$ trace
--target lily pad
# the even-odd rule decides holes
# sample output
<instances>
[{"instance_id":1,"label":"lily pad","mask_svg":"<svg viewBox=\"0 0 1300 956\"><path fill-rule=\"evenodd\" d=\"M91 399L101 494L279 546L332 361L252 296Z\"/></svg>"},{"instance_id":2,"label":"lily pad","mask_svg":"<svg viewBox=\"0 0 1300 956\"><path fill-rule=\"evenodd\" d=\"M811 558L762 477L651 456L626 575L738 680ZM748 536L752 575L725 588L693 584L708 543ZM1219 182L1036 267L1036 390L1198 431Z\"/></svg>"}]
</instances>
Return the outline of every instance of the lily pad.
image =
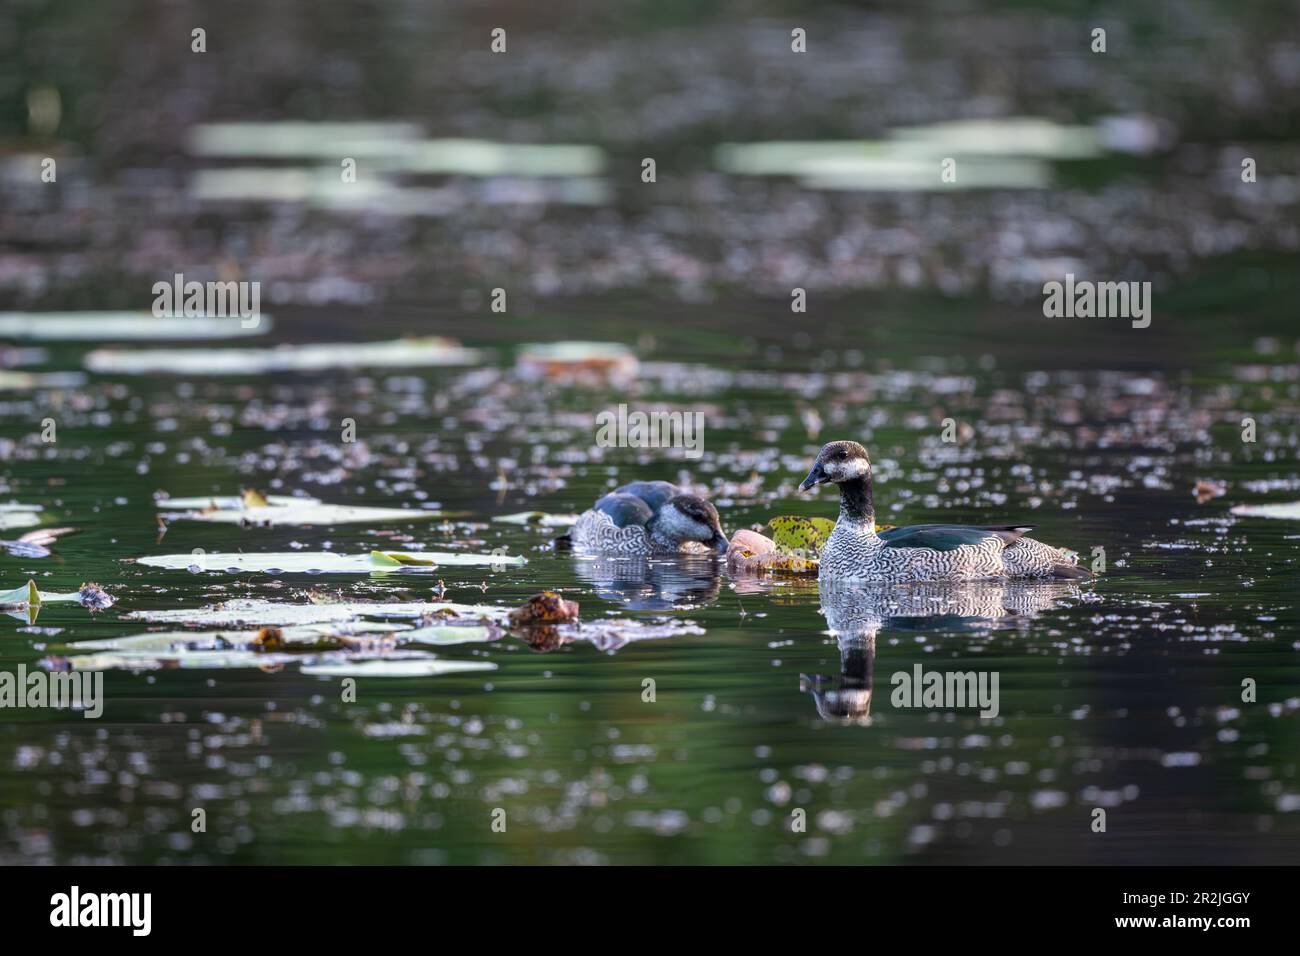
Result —
<instances>
[{"instance_id":1,"label":"lily pad","mask_svg":"<svg viewBox=\"0 0 1300 956\"><path fill-rule=\"evenodd\" d=\"M204 669L250 668L271 669L301 660L300 656L288 654L271 654L248 650L177 650L124 650L65 657L55 656L45 658L40 664L50 670L86 670L91 671L114 670Z\"/></svg>"},{"instance_id":2,"label":"lily pad","mask_svg":"<svg viewBox=\"0 0 1300 956\"><path fill-rule=\"evenodd\" d=\"M0 593L0 607L8 608L37 607L43 604L53 603L74 602L96 609L106 608L114 603L114 599L95 584L85 584L80 591L66 593L40 592L32 579L25 584L8 592Z\"/></svg>"},{"instance_id":3,"label":"lily pad","mask_svg":"<svg viewBox=\"0 0 1300 956\"><path fill-rule=\"evenodd\" d=\"M178 623L201 627L275 626L280 627L318 623L340 623L363 617L452 619L505 621L510 609L486 605L420 602L409 603L347 602L324 604L294 604L252 599L235 599L213 606L195 609L157 609L133 611L123 616L127 619L164 623Z\"/></svg>"},{"instance_id":4,"label":"lily pad","mask_svg":"<svg viewBox=\"0 0 1300 956\"><path fill-rule=\"evenodd\" d=\"M238 650L263 649L267 629L254 629L213 631L176 631L154 632L110 638L81 641L56 648L63 652L100 650L105 651L166 651L179 649L194 650ZM298 625L275 630L283 646L290 650L309 647L316 648L344 638L364 638L368 635L389 635L400 631L414 634L415 630L404 624L351 621L339 625L325 624Z\"/></svg>"},{"instance_id":5,"label":"lily pad","mask_svg":"<svg viewBox=\"0 0 1300 956\"><path fill-rule=\"evenodd\" d=\"M1231 513L1242 516L1251 517L1262 517L1295 520L1300 520L1300 502L1253 505L1238 505L1231 508Z\"/></svg>"},{"instance_id":6,"label":"lily pad","mask_svg":"<svg viewBox=\"0 0 1300 956\"><path fill-rule=\"evenodd\" d=\"M101 349L88 353L83 362L91 372L119 374L165 374L201 377L219 375L263 375L268 373L314 371L337 369L474 365L482 360L482 352L445 338L427 337L364 343L336 343L293 345L256 349L160 349L138 350Z\"/></svg>"},{"instance_id":7,"label":"lily pad","mask_svg":"<svg viewBox=\"0 0 1300 956\"><path fill-rule=\"evenodd\" d=\"M89 341L94 342L140 340L153 342L216 339L262 335L271 328L270 316L259 313L257 324L249 327L238 317L157 317L148 312L10 312L0 313L0 337L44 341Z\"/></svg>"},{"instance_id":8,"label":"lily pad","mask_svg":"<svg viewBox=\"0 0 1300 956\"><path fill-rule=\"evenodd\" d=\"M474 624L466 625L452 625L448 624L423 627L403 632L398 638L403 645L448 646L471 643L484 643L495 640L503 634L499 628Z\"/></svg>"},{"instance_id":9,"label":"lily pad","mask_svg":"<svg viewBox=\"0 0 1300 956\"><path fill-rule=\"evenodd\" d=\"M236 496L205 496L160 498L156 502L157 508L170 508L182 510L232 510L246 507L247 494ZM288 507L319 505L323 503L318 498L303 496L282 496L270 495L261 497L267 507Z\"/></svg>"},{"instance_id":10,"label":"lily pad","mask_svg":"<svg viewBox=\"0 0 1300 956\"><path fill-rule=\"evenodd\" d=\"M411 520L428 520L442 516L435 510L336 505L301 499L265 499L267 504L226 508L213 508L206 506L198 509L161 513L166 520L191 520L215 523L250 525L258 527L324 525L355 523L387 523Z\"/></svg>"},{"instance_id":11,"label":"lily pad","mask_svg":"<svg viewBox=\"0 0 1300 956\"><path fill-rule=\"evenodd\" d=\"M0 503L0 530L8 530L14 528L32 527L40 523L39 513L44 509L38 505L28 505L15 502Z\"/></svg>"},{"instance_id":12,"label":"lily pad","mask_svg":"<svg viewBox=\"0 0 1300 956\"><path fill-rule=\"evenodd\" d=\"M293 573L365 573L392 571L431 571L442 566L516 566L526 564L527 560L522 556L452 552L377 552L367 554L347 555L325 552L293 552L178 554L147 556L136 559L137 564L154 567L201 572L234 573L259 572L272 574Z\"/></svg>"},{"instance_id":13,"label":"lily pad","mask_svg":"<svg viewBox=\"0 0 1300 956\"><path fill-rule=\"evenodd\" d=\"M496 522L537 527L554 528L571 526L577 522L579 515L573 514L554 514L538 511L531 511L499 516L494 516L491 520Z\"/></svg>"},{"instance_id":14,"label":"lily pad","mask_svg":"<svg viewBox=\"0 0 1300 956\"><path fill-rule=\"evenodd\" d=\"M778 516L769 520L768 527L771 532L771 537L778 551L807 558L816 558L833 530L836 523L828 518L795 516Z\"/></svg>"},{"instance_id":15,"label":"lily pad","mask_svg":"<svg viewBox=\"0 0 1300 956\"><path fill-rule=\"evenodd\" d=\"M40 389L78 388L84 385L87 377L79 372L31 372L0 369L0 391L29 391Z\"/></svg>"},{"instance_id":16,"label":"lily pad","mask_svg":"<svg viewBox=\"0 0 1300 956\"><path fill-rule=\"evenodd\" d=\"M423 677L453 673L496 670L497 665L483 661L420 660L391 660L378 659L305 665L300 670L305 675L328 677Z\"/></svg>"}]
</instances>

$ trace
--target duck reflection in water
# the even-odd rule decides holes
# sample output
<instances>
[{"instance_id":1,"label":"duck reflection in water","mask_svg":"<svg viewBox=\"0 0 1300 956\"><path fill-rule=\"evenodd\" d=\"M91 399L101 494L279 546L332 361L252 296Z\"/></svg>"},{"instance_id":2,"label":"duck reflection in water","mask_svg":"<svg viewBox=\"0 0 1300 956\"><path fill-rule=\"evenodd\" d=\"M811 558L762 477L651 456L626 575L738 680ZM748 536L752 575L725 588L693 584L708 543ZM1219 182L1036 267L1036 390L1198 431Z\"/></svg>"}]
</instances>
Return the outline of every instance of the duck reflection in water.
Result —
<instances>
[{"instance_id":1,"label":"duck reflection in water","mask_svg":"<svg viewBox=\"0 0 1300 956\"><path fill-rule=\"evenodd\" d=\"M684 610L713 604L719 596L721 585L721 564L711 555L685 555L668 558L636 557L607 557L579 558L573 563L577 576L592 587L598 597L623 604L628 610L655 611Z\"/></svg>"},{"instance_id":2,"label":"duck reflection in water","mask_svg":"<svg viewBox=\"0 0 1300 956\"><path fill-rule=\"evenodd\" d=\"M819 714L823 719L846 722L869 723L878 633L884 629L908 631L979 632L1010 623L1021 625L1037 614L1081 593L1077 585L1067 583L1053 584L1023 581L991 581L947 584L934 583L883 587L855 587L823 581L819 588L821 608L830 632L836 637L840 655L840 675L800 675L800 690L813 696Z\"/></svg>"}]
</instances>

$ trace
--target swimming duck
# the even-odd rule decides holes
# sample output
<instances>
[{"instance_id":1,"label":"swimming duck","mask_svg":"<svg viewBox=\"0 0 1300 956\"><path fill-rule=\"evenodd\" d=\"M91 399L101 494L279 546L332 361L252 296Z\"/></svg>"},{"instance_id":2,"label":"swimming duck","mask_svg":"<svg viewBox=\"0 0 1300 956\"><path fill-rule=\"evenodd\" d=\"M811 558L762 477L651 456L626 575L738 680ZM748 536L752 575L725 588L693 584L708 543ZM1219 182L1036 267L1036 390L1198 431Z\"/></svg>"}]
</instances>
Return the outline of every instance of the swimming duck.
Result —
<instances>
[{"instance_id":1,"label":"swimming duck","mask_svg":"<svg viewBox=\"0 0 1300 956\"><path fill-rule=\"evenodd\" d=\"M638 481L623 486L605 495L579 517L571 533L574 548L588 552L632 556L726 551L727 539L721 527L718 513L711 503L666 481Z\"/></svg>"},{"instance_id":2,"label":"swimming duck","mask_svg":"<svg viewBox=\"0 0 1300 956\"><path fill-rule=\"evenodd\" d=\"M827 482L839 485L841 501L838 520L821 553L819 578L884 583L981 580L991 578L1090 579L1092 573L1077 566L1077 554L1023 536L1033 528L1026 526L913 525L877 532L875 527L871 467L866 449L854 441L835 441L823 446L810 472L799 487L802 492Z\"/></svg>"}]
</instances>

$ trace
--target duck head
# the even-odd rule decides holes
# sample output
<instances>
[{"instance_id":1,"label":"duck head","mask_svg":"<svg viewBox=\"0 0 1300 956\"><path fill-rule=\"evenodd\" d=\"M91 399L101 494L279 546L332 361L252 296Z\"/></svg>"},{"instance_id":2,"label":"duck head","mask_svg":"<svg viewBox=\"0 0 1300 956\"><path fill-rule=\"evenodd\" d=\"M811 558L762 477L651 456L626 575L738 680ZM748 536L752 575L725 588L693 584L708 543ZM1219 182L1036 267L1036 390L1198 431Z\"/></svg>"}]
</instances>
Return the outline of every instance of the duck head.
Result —
<instances>
[{"instance_id":1,"label":"duck head","mask_svg":"<svg viewBox=\"0 0 1300 956\"><path fill-rule=\"evenodd\" d=\"M799 490L804 491L827 482L837 484L870 477L871 467L866 449L859 443L851 441L836 441L826 444L820 451L808 475L799 486Z\"/></svg>"},{"instance_id":2,"label":"duck head","mask_svg":"<svg viewBox=\"0 0 1300 956\"><path fill-rule=\"evenodd\" d=\"M655 519L655 533L677 548L688 542L696 542L720 552L726 552L728 542L715 507L709 502L695 495L681 494L673 497L666 502Z\"/></svg>"}]
</instances>

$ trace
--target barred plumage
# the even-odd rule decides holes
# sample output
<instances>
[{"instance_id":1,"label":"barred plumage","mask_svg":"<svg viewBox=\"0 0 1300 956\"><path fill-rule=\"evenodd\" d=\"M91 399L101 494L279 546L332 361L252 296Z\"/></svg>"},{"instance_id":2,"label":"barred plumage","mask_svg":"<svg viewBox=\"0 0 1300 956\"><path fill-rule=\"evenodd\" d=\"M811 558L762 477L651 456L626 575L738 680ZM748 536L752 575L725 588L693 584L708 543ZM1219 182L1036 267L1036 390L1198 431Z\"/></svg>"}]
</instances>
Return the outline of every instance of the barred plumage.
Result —
<instances>
[{"instance_id":1,"label":"barred plumage","mask_svg":"<svg viewBox=\"0 0 1300 956\"><path fill-rule=\"evenodd\" d=\"M870 463L865 449L855 442L839 441L825 445L800 489L828 482L839 485L841 498L839 519L820 555L820 578L831 580L852 580L872 583L947 582L1000 578L1087 579L1091 573L1077 566L1077 554L1023 536L1030 527L979 527L952 525L925 525L905 527L878 533L875 528Z\"/></svg>"},{"instance_id":2,"label":"barred plumage","mask_svg":"<svg viewBox=\"0 0 1300 956\"><path fill-rule=\"evenodd\" d=\"M629 483L604 496L579 517L571 533L574 547L584 552L628 556L726 551L726 538L713 505L698 496L683 493L680 488L666 481Z\"/></svg>"}]
</instances>

